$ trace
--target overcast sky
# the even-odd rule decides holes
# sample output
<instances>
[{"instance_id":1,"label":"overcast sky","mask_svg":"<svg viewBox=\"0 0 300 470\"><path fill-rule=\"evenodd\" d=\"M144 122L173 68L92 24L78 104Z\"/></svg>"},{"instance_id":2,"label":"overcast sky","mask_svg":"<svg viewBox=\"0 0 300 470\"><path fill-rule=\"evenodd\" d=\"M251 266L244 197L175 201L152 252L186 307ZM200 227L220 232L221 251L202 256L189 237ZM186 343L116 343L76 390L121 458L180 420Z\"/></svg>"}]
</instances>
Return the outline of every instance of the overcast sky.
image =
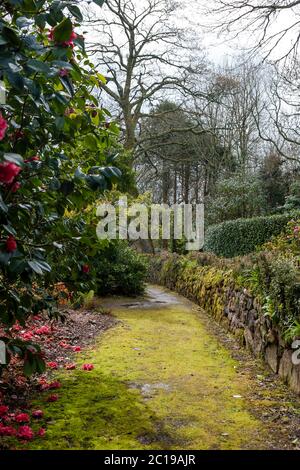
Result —
<instances>
[{"instance_id":1,"label":"overcast sky","mask_svg":"<svg viewBox=\"0 0 300 470\"><path fill-rule=\"evenodd\" d=\"M240 54L244 51L250 50L252 46L257 43L258 36L260 32L256 33L250 30L238 36L238 38L234 38L234 34L218 35L212 32L211 25L216 23L217 19L215 16L209 15L207 13L208 6L212 7L216 3L215 0L180 0L181 9L177 14L177 21L181 26L192 27L200 38L203 46L206 49L209 60L220 65L228 61L233 57ZM299 10L288 10L280 13L279 20L274 23L271 31L277 31L286 26L291 24ZM269 58L276 59L282 55L289 47L291 43L292 37L295 38L295 31L293 31L292 36L287 36L276 48L276 53ZM137 5L137 9L141 9L146 0L131 0ZM102 9L98 7L93 7L98 17L103 15L104 6Z\"/></svg>"},{"instance_id":2,"label":"overcast sky","mask_svg":"<svg viewBox=\"0 0 300 470\"><path fill-rule=\"evenodd\" d=\"M231 57L246 50L250 50L254 45L258 43L258 39L261 34L261 30L255 31L248 29L245 33L241 34L236 38L234 33L219 36L213 33L209 27L223 19L207 14L208 5L213 6L216 2L213 0L195 0L192 2L184 0L185 6L186 17L193 23L202 36L204 45L208 50L210 59L218 63L222 62L227 57ZM295 21L299 20L299 7L280 12L278 19L270 26L269 31L271 33L277 32L291 25ZM299 29L297 24L296 30L292 30L278 45L275 52L270 56L270 60L275 60L284 55L290 47L292 42L299 33ZM243 24L239 23L238 27L242 28ZM248 3L258 3L252 0ZM262 55L266 51L261 51Z\"/></svg>"}]
</instances>

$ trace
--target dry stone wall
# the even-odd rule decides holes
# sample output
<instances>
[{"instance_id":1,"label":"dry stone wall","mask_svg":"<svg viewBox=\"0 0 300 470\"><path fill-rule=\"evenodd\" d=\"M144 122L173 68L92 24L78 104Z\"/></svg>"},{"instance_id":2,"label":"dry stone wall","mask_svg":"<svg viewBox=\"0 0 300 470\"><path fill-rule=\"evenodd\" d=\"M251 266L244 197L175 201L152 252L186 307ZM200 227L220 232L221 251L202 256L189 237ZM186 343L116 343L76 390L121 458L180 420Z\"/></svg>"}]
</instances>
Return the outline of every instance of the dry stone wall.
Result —
<instances>
[{"instance_id":1,"label":"dry stone wall","mask_svg":"<svg viewBox=\"0 0 300 470\"><path fill-rule=\"evenodd\" d=\"M285 383L294 391L300 394L300 365L294 364L292 358L295 351L284 341L280 332L269 317L264 314L262 306L258 300L250 294L247 289L237 288L229 272L223 272L211 266L206 267L183 265L174 264L174 259L152 259L150 271L150 281L160 284L172 289L194 301L209 314L228 331L232 333L235 337L257 357L262 357L271 369L282 378Z\"/></svg>"}]
</instances>

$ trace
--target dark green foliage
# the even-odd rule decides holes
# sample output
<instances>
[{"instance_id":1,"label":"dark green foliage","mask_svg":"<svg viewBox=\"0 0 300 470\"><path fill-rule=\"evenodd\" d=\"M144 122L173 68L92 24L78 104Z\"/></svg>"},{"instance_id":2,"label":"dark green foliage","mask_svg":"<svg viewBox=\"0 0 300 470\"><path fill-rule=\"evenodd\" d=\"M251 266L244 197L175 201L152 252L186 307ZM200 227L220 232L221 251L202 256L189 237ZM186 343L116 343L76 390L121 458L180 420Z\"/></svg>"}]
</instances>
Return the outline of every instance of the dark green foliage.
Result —
<instances>
[{"instance_id":1,"label":"dark green foliage","mask_svg":"<svg viewBox=\"0 0 300 470\"><path fill-rule=\"evenodd\" d=\"M285 210L295 210L300 209L300 181L296 181L291 184L289 192L289 195L286 197L284 207Z\"/></svg>"},{"instance_id":2,"label":"dark green foliage","mask_svg":"<svg viewBox=\"0 0 300 470\"><path fill-rule=\"evenodd\" d=\"M143 293L147 271L147 264L145 258L130 248L124 243L117 241L111 243L95 256L93 266L96 276L96 293L99 295L107 295L111 294L135 296Z\"/></svg>"},{"instance_id":3,"label":"dark green foliage","mask_svg":"<svg viewBox=\"0 0 300 470\"><path fill-rule=\"evenodd\" d=\"M253 252L258 246L263 244L274 236L279 235L284 229L291 217L287 214L277 215L261 217L257 217L248 219L239 219L225 222L211 227L207 230L204 248L205 251L210 251L219 256L228 257L243 255Z\"/></svg>"},{"instance_id":4,"label":"dark green foliage","mask_svg":"<svg viewBox=\"0 0 300 470\"><path fill-rule=\"evenodd\" d=\"M263 186L260 180L252 174L235 173L231 176L218 181L214 190L206 199L205 203L206 207L206 220L209 225L221 223L228 220L232 220L240 218L247 218L257 216L265 215L265 196L263 192Z\"/></svg>"},{"instance_id":5,"label":"dark green foliage","mask_svg":"<svg viewBox=\"0 0 300 470\"><path fill-rule=\"evenodd\" d=\"M265 200L265 210L269 213L277 209L281 206L283 206L285 198L287 191L289 181L287 175L283 173L282 169L283 161L279 155L275 153L270 153L265 157L262 165L259 172L259 176L260 182Z\"/></svg>"},{"instance_id":6,"label":"dark green foliage","mask_svg":"<svg viewBox=\"0 0 300 470\"><path fill-rule=\"evenodd\" d=\"M83 224L73 216L74 221L64 217L65 213L83 213L83 209L94 202L104 190L109 190L119 181L121 173L115 166L115 143L119 133L117 124L110 122L108 127L106 122L110 114L95 97L95 88L101 88L104 79L85 55L84 41L79 32L82 15L78 7L68 0L8 0L0 3L0 78L6 90L6 99L0 102L1 129L0 142L0 323L7 333L17 320L22 326L30 316L46 310L50 316L57 315L56 300L52 294L56 282L62 280L60 276L65 275L70 282L79 284L82 291L89 288L91 276L82 269L88 262L88 255L92 256L91 237L84 238L89 221ZM43 372L42 356L37 345L12 339L6 342L9 360L15 353L24 360L24 372L28 375L32 372Z\"/></svg>"}]
</instances>

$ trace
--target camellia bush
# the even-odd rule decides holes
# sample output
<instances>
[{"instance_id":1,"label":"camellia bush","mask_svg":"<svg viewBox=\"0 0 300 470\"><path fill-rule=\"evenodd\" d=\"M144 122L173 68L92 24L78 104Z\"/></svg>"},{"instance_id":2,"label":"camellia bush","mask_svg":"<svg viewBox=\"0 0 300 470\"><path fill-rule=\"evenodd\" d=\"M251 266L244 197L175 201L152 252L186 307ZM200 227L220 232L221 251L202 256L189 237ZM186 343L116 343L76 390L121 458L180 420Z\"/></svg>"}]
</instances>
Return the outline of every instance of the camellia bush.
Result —
<instances>
[{"instance_id":1,"label":"camellia bush","mask_svg":"<svg viewBox=\"0 0 300 470\"><path fill-rule=\"evenodd\" d=\"M82 236L86 222L79 218L70 218L65 215L68 211L81 212L84 206L94 201L98 194L109 188L121 177L121 172L114 166L115 156L114 151L118 128L110 119L109 113L99 105L94 93L105 81L104 77L95 70L85 54L84 39L79 32L82 15L78 3L67 0L8 0L0 3L0 77L7 93L0 105L0 322L6 331L1 340L5 342L8 361L14 354L24 359L24 372L28 375L34 372L42 372L45 366L40 349L37 345L10 337L10 329L17 321L21 326L29 316L45 310L52 316L57 315L56 300L51 288L59 279L61 252L71 268L70 277L79 278L83 289L90 281L90 269L87 256L94 241ZM94 0L95 5L102 6L104 0Z\"/></svg>"}]
</instances>

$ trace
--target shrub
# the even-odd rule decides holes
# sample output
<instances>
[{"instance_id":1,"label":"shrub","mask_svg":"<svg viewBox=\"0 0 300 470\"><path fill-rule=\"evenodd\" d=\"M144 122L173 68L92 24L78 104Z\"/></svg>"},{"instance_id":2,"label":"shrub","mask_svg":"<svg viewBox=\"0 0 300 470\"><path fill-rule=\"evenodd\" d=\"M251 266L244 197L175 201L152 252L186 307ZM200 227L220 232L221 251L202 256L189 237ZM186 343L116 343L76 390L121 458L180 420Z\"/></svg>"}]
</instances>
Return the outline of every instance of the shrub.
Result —
<instances>
[{"instance_id":1,"label":"shrub","mask_svg":"<svg viewBox=\"0 0 300 470\"><path fill-rule=\"evenodd\" d=\"M287 210L300 209L300 181L296 181L291 184L289 194L286 198L284 206L284 209Z\"/></svg>"},{"instance_id":2,"label":"shrub","mask_svg":"<svg viewBox=\"0 0 300 470\"><path fill-rule=\"evenodd\" d=\"M262 217L257 217L249 219L239 219L225 222L211 227L207 230L204 248L205 251L210 251L219 256L228 257L228 258L247 254L252 252L259 246L269 240L272 236L279 235L284 229L290 219L288 214L277 215Z\"/></svg>"},{"instance_id":3,"label":"shrub","mask_svg":"<svg viewBox=\"0 0 300 470\"><path fill-rule=\"evenodd\" d=\"M92 252L90 238L82 236L83 227L80 221L71 227L63 214L75 208L79 212L106 189L110 189L121 173L113 165L118 126L111 122L107 127L106 122L110 115L96 99L96 88L100 89L105 79L88 59L85 52L84 39L79 33L82 16L79 8L66 0L10 0L0 3L0 51L1 79L6 90L6 101L0 104L0 322L6 332L2 338L6 345L8 360L15 354L24 360L24 370L26 374L43 371L45 366L38 346L26 341L10 339L8 330L18 321L22 326L30 316L45 310L50 315L57 314L56 303L49 290L60 278L61 271L70 265L73 269L69 276L78 271L85 291L90 290L86 253ZM61 267L62 258L68 261ZM0 374L5 366L0 365Z\"/></svg>"},{"instance_id":4,"label":"shrub","mask_svg":"<svg viewBox=\"0 0 300 470\"><path fill-rule=\"evenodd\" d=\"M135 296L143 293L147 271L147 263L145 257L139 254L120 241L112 242L94 257L93 268L96 274L96 294L101 295L106 295L111 294Z\"/></svg>"},{"instance_id":5,"label":"shrub","mask_svg":"<svg viewBox=\"0 0 300 470\"><path fill-rule=\"evenodd\" d=\"M247 176L238 173L228 178L222 179L218 182L211 196L206 198L206 218L209 224L218 224L228 220L264 215L265 199L263 192L263 188L260 180L251 174Z\"/></svg>"}]
</instances>

